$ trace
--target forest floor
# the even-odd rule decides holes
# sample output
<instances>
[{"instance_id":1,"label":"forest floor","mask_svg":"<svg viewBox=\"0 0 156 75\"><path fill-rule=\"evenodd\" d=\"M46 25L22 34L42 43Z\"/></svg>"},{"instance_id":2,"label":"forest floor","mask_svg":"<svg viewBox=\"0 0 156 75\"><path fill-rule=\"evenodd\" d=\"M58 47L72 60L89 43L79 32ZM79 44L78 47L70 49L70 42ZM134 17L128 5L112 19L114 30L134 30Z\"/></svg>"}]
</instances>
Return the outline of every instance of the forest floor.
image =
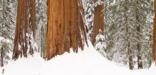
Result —
<instances>
[{"instance_id":1,"label":"forest floor","mask_svg":"<svg viewBox=\"0 0 156 75\"><path fill-rule=\"evenodd\" d=\"M78 54L71 52L70 54L68 53L64 53L63 55L59 56L59 55L48 61L43 60L40 56L40 54L35 54L34 56L30 56L27 58L20 58L20 59L15 61L11 60L5 67L1 68L0 72L1 71L0 75L154 75L156 74L156 68L154 64L152 66L150 69L138 70L132 70L134 71L129 70L125 65L124 67L120 65L116 64L113 62L109 61L106 59L99 53L90 45L89 47L85 47L83 51L81 51L80 49ZM2 73L3 71L3 74Z\"/></svg>"}]
</instances>

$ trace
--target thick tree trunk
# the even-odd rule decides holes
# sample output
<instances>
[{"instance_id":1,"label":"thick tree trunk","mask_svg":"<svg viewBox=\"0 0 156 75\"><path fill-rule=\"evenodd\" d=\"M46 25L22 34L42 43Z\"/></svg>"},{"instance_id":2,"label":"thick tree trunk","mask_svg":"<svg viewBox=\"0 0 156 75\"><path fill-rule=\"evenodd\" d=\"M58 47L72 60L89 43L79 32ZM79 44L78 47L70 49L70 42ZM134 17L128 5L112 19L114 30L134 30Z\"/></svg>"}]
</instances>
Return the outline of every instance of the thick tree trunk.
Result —
<instances>
[{"instance_id":1,"label":"thick tree trunk","mask_svg":"<svg viewBox=\"0 0 156 75\"><path fill-rule=\"evenodd\" d=\"M35 0L26 0L28 1L22 0L18 0L17 14L16 23L16 30L14 43L13 58L13 59L17 59L20 55L21 56L27 57L27 53L33 54L33 50L34 52L32 45L33 44L32 41L34 37L35 33L35 29L36 25L35 20L36 22L35 11Z\"/></svg>"},{"instance_id":2,"label":"thick tree trunk","mask_svg":"<svg viewBox=\"0 0 156 75\"><path fill-rule=\"evenodd\" d=\"M79 47L83 48L84 43L83 43L86 39L85 40L86 33L85 35L85 30L81 16L79 12L78 1L79 0L48 0L48 26L46 42L46 50L44 50L44 58L48 60L55 56L55 55L60 54L58 55L65 53L63 52L68 51L69 53L70 48L73 48L74 52L77 52Z\"/></svg>"},{"instance_id":3,"label":"thick tree trunk","mask_svg":"<svg viewBox=\"0 0 156 75\"><path fill-rule=\"evenodd\" d=\"M153 32L153 57L156 64L156 0L154 0L154 15L155 13L154 19Z\"/></svg>"},{"instance_id":4,"label":"thick tree trunk","mask_svg":"<svg viewBox=\"0 0 156 75\"><path fill-rule=\"evenodd\" d=\"M98 5L95 9L94 17L93 30L91 34L91 38L92 44L94 44L96 40L96 38L95 40L96 36L99 32L99 30L102 30L103 33L104 27L104 13L102 12L104 9L104 5L102 4L103 5Z\"/></svg>"}]
</instances>

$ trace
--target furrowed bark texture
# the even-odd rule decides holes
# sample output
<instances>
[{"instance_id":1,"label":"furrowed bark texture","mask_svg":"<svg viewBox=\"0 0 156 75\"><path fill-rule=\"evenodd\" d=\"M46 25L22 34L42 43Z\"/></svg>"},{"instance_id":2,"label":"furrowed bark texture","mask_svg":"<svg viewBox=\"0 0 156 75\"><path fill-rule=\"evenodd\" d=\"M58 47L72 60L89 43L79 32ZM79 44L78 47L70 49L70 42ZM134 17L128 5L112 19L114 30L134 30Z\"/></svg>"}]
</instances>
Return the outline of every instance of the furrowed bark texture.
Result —
<instances>
[{"instance_id":1,"label":"furrowed bark texture","mask_svg":"<svg viewBox=\"0 0 156 75\"><path fill-rule=\"evenodd\" d=\"M68 53L70 50L71 47L75 53L76 52L77 52L79 47L83 48L86 35L85 32L85 27L79 11L78 0L48 0L48 26L46 42L46 50L44 50L44 58L48 60L55 56L56 55L60 55L67 51Z\"/></svg>"},{"instance_id":2,"label":"furrowed bark texture","mask_svg":"<svg viewBox=\"0 0 156 75\"><path fill-rule=\"evenodd\" d=\"M35 8L35 0L26 0L28 1L22 0L18 0L17 14L16 21L16 30L14 42L13 57L13 59L17 59L19 56L23 57L21 56L27 57L27 55L29 52L32 56L34 50L33 49L32 44L31 40L32 41L35 34L36 25Z\"/></svg>"}]
</instances>

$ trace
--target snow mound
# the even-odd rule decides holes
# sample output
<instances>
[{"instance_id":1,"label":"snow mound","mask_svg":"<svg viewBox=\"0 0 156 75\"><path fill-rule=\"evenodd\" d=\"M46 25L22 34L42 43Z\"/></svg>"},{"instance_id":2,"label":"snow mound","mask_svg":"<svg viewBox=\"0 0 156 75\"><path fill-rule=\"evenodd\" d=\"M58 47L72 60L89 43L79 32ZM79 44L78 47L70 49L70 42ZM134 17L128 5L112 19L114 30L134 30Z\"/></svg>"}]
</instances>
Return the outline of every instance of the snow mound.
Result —
<instances>
[{"instance_id":1,"label":"snow mound","mask_svg":"<svg viewBox=\"0 0 156 75\"><path fill-rule=\"evenodd\" d=\"M156 70L154 63L152 66L149 70L145 69L146 70L138 70L132 71L130 70L126 67L121 67L106 59L99 53L95 50L91 44L89 43L90 44L88 48L87 45L82 52L80 49L78 54L72 52L70 53L64 53L63 55L59 56L59 55L48 61L43 60L40 56L40 54L35 54L32 58L32 56L27 57L29 58L22 58L16 61L14 61L12 60L8 65L4 67L4 74L1 75L108 75L106 74L111 75L155 75L156 73L155 68Z\"/></svg>"}]
</instances>

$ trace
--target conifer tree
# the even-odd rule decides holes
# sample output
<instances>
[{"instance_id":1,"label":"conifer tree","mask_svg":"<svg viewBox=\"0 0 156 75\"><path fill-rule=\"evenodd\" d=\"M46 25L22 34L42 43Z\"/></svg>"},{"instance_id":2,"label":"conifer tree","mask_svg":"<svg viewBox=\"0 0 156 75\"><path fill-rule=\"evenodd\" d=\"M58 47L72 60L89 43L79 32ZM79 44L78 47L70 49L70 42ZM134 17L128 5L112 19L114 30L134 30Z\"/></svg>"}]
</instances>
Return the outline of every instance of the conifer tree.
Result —
<instances>
[{"instance_id":1,"label":"conifer tree","mask_svg":"<svg viewBox=\"0 0 156 75\"><path fill-rule=\"evenodd\" d=\"M93 45L95 42L95 38L98 33L99 30L102 30L103 33L104 29L104 12L103 14L104 7L103 2L101 5L97 5L95 8L94 16L93 23L93 30L91 34L91 40Z\"/></svg>"},{"instance_id":2,"label":"conifer tree","mask_svg":"<svg viewBox=\"0 0 156 75\"><path fill-rule=\"evenodd\" d=\"M78 2L80 1L76 0L48 0L48 26L46 38L46 49L44 51L44 58L48 60L52 58L53 57L58 54L62 54L67 51L68 53L71 47L74 51L75 52L77 52L79 47L83 49L84 43L86 40L86 29L81 16L79 9Z\"/></svg>"},{"instance_id":3,"label":"conifer tree","mask_svg":"<svg viewBox=\"0 0 156 75\"><path fill-rule=\"evenodd\" d=\"M36 48L35 46L34 48L34 42L35 44L34 38L36 26L36 17L35 12L36 14L35 9L35 0L26 0L28 1L22 0L18 0L17 12L16 23L16 29L14 43L13 55L13 59L16 59L23 56L26 57L27 57L28 54L31 54L31 56L34 52Z\"/></svg>"},{"instance_id":4,"label":"conifer tree","mask_svg":"<svg viewBox=\"0 0 156 75\"><path fill-rule=\"evenodd\" d=\"M106 42L106 50L103 50L107 52L106 55L109 60L112 60L116 62L125 64L129 65L129 68L132 69L139 69L146 68L150 67L151 63L151 47L152 41L151 43L152 30L151 26L152 27L151 23L153 23L148 20L152 18L151 11L152 13L152 1L139 0L124 0L120 1L112 0L113 1L106 0L105 3L105 21L104 34Z\"/></svg>"},{"instance_id":5,"label":"conifer tree","mask_svg":"<svg viewBox=\"0 0 156 75\"><path fill-rule=\"evenodd\" d=\"M15 22L16 10L15 12L16 8L16 1L14 0L0 0L0 60L1 66L3 66L7 64L10 59L11 58L10 53L12 53L13 43L15 28Z\"/></svg>"},{"instance_id":6,"label":"conifer tree","mask_svg":"<svg viewBox=\"0 0 156 75\"><path fill-rule=\"evenodd\" d=\"M156 61L156 0L154 0L154 16L155 14L154 18L153 31L153 56L155 63Z\"/></svg>"}]
</instances>

